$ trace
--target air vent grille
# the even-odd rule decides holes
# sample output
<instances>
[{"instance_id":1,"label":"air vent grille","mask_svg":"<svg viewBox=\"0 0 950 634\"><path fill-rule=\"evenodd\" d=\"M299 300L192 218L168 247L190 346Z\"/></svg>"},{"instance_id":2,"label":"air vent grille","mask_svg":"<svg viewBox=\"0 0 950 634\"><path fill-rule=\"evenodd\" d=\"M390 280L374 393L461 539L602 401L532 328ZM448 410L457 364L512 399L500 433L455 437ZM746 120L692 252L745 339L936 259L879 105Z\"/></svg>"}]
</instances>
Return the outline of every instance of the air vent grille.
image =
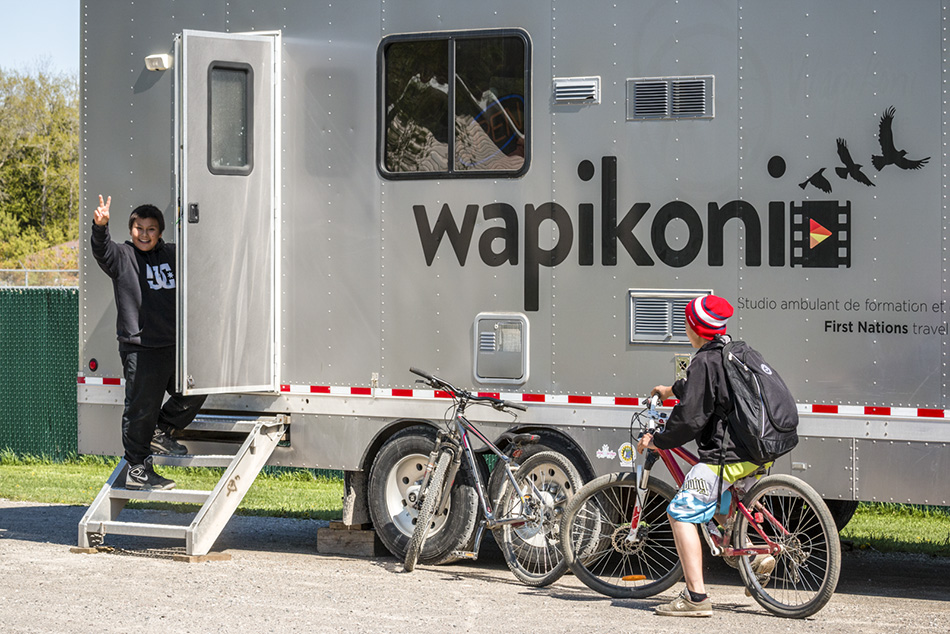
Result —
<instances>
[{"instance_id":1,"label":"air vent grille","mask_svg":"<svg viewBox=\"0 0 950 634\"><path fill-rule=\"evenodd\" d=\"M674 344L689 343L685 328L685 306L696 297L708 294L711 291L675 290L628 290L630 323L629 334L629 343L655 343Z\"/></svg>"},{"instance_id":2,"label":"air vent grille","mask_svg":"<svg viewBox=\"0 0 950 634\"><path fill-rule=\"evenodd\" d=\"M494 352L496 349L496 336L494 332L481 332L479 335L479 352Z\"/></svg>"},{"instance_id":3,"label":"air vent grille","mask_svg":"<svg viewBox=\"0 0 950 634\"><path fill-rule=\"evenodd\" d=\"M669 85L665 82L657 82L646 81L633 85L634 97L634 117L639 118L645 118L666 117L669 111Z\"/></svg>"},{"instance_id":4,"label":"air vent grille","mask_svg":"<svg viewBox=\"0 0 950 634\"><path fill-rule=\"evenodd\" d=\"M575 104L579 103L594 104L599 104L601 100L601 77L568 77L554 78L554 101L558 104Z\"/></svg>"},{"instance_id":5,"label":"air vent grille","mask_svg":"<svg viewBox=\"0 0 950 634\"><path fill-rule=\"evenodd\" d=\"M692 77L650 78L628 79L626 83L627 105L627 120L644 120L698 118L712 118L714 114L714 76L698 76Z\"/></svg>"}]
</instances>

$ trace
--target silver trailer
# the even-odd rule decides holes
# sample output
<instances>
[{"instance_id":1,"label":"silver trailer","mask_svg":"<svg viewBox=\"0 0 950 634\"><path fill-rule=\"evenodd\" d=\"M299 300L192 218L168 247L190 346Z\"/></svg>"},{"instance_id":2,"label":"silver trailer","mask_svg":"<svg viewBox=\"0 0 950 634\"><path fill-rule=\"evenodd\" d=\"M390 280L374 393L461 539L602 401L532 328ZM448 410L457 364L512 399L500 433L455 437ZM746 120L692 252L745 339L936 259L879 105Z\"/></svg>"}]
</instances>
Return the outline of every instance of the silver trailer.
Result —
<instances>
[{"instance_id":1,"label":"silver trailer","mask_svg":"<svg viewBox=\"0 0 950 634\"><path fill-rule=\"evenodd\" d=\"M82 1L82 243L87 245L97 193L113 195L113 218L145 201L165 209L168 239L179 243L179 381L183 391L211 394L206 407L219 415L276 416L288 424L269 464L345 470L347 477L346 523L391 517L396 533L412 531L399 479L410 463L399 446L421 447L446 412L447 400L414 384L410 364L483 392L531 405L513 427L542 434L544 445L566 454L587 478L630 465L632 411L654 384L671 382L689 359L681 308L695 295L712 291L734 302L730 333L751 342L782 372L800 404L802 442L774 468L804 477L844 514L858 499L947 505L950 464L946 159L946 7L936 0L734 1L484 0L475 4L429 0L112 2ZM78 445L81 453L122 454L119 429L123 393L111 285L86 246L82 253ZM514 422L488 409L478 423L497 435Z\"/></svg>"}]
</instances>

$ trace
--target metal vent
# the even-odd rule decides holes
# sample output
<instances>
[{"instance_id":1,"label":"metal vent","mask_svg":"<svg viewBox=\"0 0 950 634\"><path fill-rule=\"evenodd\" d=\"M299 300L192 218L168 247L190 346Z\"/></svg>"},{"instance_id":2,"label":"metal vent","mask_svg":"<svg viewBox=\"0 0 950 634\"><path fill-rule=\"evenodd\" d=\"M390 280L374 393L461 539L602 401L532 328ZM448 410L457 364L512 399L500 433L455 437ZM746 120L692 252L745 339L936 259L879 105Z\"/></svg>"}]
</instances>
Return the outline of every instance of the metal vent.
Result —
<instances>
[{"instance_id":1,"label":"metal vent","mask_svg":"<svg viewBox=\"0 0 950 634\"><path fill-rule=\"evenodd\" d=\"M628 290L630 323L629 334L629 343L689 343L685 328L685 306L696 297L708 294L712 291L685 291Z\"/></svg>"},{"instance_id":2,"label":"metal vent","mask_svg":"<svg viewBox=\"0 0 950 634\"><path fill-rule=\"evenodd\" d=\"M479 352L494 352L496 349L496 337L495 332L481 332L479 335Z\"/></svg>"},{"instance_id":3,"label":"metal vent","mask_svg":"<svg viewBox=\"0 0 950 634\"><path fill-rule=\"evenodd\" d=\"M554 78L554 101L558 104L580 103L599 104L601 100L601 77L568 77Z\"/></svg>"},{"instance_id":4,"label":"metal vent","mask_svg":"<svg viewBox=\"0 0 950 634\"><path fill-rule=\"evenodd\" d=\"M701 117L706 116L707 109L706 82L700 79L688 79L686 80L675 80L671 82L672 102L672 117Z\"/></svg>"},{"instance_id":5,"label":"metal vent","mask_svg":"<svg viewBox=\"0 0 950 634\"><path fill-rule=\"evenodd\" d=\"M645 81L633 84L633 109L635 118L647 118L666 117L669 111L669 85L665 82L657 82Z\"/></svg>"},{"instance_id":6,"label":"metal vent","mask_svg":"<svg viewBox=\"0 0 950 634\"><path fill-rule=\"evenodd\" d=\"M627 79L626 83L627 105L627 120L671 119L688 118L712 118L714 114L714 76Z\"/></svg>"}]
</instances>

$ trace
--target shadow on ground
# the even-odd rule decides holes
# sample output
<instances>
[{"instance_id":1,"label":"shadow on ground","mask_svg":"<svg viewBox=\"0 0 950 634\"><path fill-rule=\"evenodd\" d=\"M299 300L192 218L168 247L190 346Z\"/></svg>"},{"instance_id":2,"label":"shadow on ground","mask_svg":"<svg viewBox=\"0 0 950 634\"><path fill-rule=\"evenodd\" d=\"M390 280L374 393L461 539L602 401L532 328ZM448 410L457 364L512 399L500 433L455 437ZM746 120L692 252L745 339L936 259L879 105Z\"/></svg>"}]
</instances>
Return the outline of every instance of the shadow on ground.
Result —
<instances>
[{"instance_id":1,"label":"shadow on ground","mask_svg":"<svg viewBox=\"0 0 950 634\"><path fill-rule=\"evenodd\" d=\"M858 595L950 601L950 558L844 550L842 558L842 570L837 592ZM239 550L317 555L316 543L317 529L329 525L326 521L237 515L231 518L212 551ZM78 545L78 523L85 512L85 507L0 501L0 540L16 540L60 544L65 548ZM126 554L160 556L164 553L181 554L185 550L178 540L109 535L105 543ZM504 567L500 551L490 539L483 545L479 561L444 570L449 580L458 575L461 567L465 577L480 575L480 567ZM171 524L188 524L192 514L128 508L119 516L126 521L146 521ZM739 586L741 582L737 572L719 560L706 556L705 574L707 583ZM400 566L393 557L380 558L380 565ZM590 595L573 597L565 594L562 599L590 600Z\"/></svg>"}]
</instances>

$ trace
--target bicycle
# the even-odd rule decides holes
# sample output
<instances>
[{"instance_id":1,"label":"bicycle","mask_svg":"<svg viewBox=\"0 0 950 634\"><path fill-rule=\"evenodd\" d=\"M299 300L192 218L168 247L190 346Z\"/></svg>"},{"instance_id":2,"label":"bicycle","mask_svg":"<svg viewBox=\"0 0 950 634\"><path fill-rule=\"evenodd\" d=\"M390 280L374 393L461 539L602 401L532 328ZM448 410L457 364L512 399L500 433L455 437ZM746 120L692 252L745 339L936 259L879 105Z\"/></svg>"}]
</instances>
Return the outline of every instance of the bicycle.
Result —
<instances>
[{"instance_id":1,"label":"bicycle","mask_svg":"<svg viewBox=\"0 0 950 634\"><path fill-rule=\"evenodd\" d=\"M803 619L823 609L835 591L840 571L840 544L833 519L820 495L801 479L787 475L765 475L749 486L751 476L723 489L732 492L728 517L721 529L714 522L699 527L712 555L721 556L733 567L737 568L749 594L765 609L778 616ZM667 590L684 576L666 509L676 490L664 481L650 477L652 466L661 459L679 487L686 478L676 456L692 466L700 460L682 447L668 450L648 450L643 464L634 471L606 474L587 483L569 503L562 522L562 550L572 572L591 589L615 598L646 598ZM639 425L642 433L653 433L665 424L665 414L658 413L659 397L651 397L645 410L635 413L631 422L631 445L634 425ZM759 579L752 567L752 557L770 553L776 562L770 576Z\"/></svg>"},{"instance_id":2,"label":"bicycle","mask_svg":"<svg viewBox=\"0 0 950 634\"><path fill-rule=\"evenodd\" d=\"M412 505L418 512L403 566L407 572L414 569L430 532L435 526L433 519L444 513L451 486L465 456L473 476L483 516L476 531L473 551L452 553L457 557L476 559L485 529L491 530L509 568L520 581L530 586L545 586L560 578L567 569L560 547L559 529L562 512L568 500L582 485L581 477L571 461L558 452L543 451L530 455L520 465L514 461L525 445L539 443L540 436L529 434L509 435L511 442L504 453L466 418L465 411L470 404L487 405L516 417L512 410L526 411L526 407L489 395L479 395L456 387L445 380L414 367L411 372L421 377L430 387L444 392L453 399L453 419L446 421L446 429L439 431ZM480 477L470 439L470 433L483 443L498 458L486 488ZM498 494L493 501L488 492L497 490ZM503 479L496 487L497 477Z\"/></svg>"}]
</instances>

